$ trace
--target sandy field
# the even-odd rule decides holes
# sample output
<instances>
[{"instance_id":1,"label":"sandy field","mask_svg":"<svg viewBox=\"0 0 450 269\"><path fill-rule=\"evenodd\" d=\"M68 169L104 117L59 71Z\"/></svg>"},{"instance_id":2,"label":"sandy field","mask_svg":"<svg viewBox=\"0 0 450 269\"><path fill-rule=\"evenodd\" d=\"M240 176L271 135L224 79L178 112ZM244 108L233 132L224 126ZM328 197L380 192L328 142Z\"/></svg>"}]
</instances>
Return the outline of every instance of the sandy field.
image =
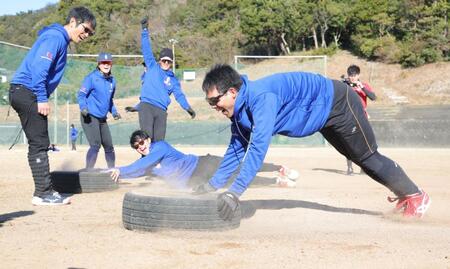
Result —
<instances>
[{"instance_id":1,"label":"sandy field","mask_svg":"<svg viewBox=\"0 0 450 269\"><path fill-rule=\"evenodd\" d=\"M294 168L300 172L297 188L282 188L271 186L251 188L240 198L244 201L251 201L257 207L254 213L245 215L238 229L218 232L186 231L137 232L124 229L121 220L123 195L127 192L134 189L155 187L155 183L142 179L122 184L120 188L111 192L79 194L73 196L71 205L58 207L38 207L31 204L33 185L26 157L27 151L23 144L10 151L3 146L0 151L0 268L257 268L450 268L450 149L411 149L383 148L379 151L397 161L415 182L428 192L432 200L432 204L424 219L405 219L392 212L394 205L387 202L386 197L393 194L365 175L345 176L346 161L332 148L293 148L271 147L266 160ZM60 152L50 153L51 170L83 168L87 147L82 147L76 152L71 152L64 146ZM186 153L203 154L207 153L220 154L224 153L224 147L176 147ZM130 148L116 148L118 165L124 165L138 157ZM105 162L101 151L96 167L105 167Z\"/></svg>"}]
</instances>

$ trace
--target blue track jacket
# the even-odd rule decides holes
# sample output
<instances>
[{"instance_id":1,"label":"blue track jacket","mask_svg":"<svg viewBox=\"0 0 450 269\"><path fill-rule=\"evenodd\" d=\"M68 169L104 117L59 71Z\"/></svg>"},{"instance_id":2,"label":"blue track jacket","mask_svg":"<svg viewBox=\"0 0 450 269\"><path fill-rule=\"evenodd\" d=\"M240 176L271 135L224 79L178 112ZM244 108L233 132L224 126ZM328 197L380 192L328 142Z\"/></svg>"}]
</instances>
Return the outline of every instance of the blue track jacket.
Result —
<instances>
[{"instance_id":1,"label":"blue track jacket","mask_svg":"<svg viewBox=\"0 0 450 269\"><path fill-rule=\"evenodd\" d=\"M242 76L243 83L236 98L231 128L232 135L231 140L221 165L209 182L216 189L224 186L229 178L243 160L242 166L238 176L228 190L240 196L245 191L261 167L273 135L279 134L291 137L303 137L308 136L318 131L324 126L331 110L334 93L332 81L318 74L299 72L275 74L255 81L249 81L246 76Z\"/></svg>"},{"instance_id":2,"label":"blue track jacket","mask_svg":"<svg viewBox=\"0 0 450 269\"><path fill-rule=\"evenodd\" d=\"M163 179L172 186L178 188L187 188L187 183L191 177L197 165L199 157L191 154L184 154L171 146L171 145L164 141L151 142L149 154L142 158L127 166L119 167L121 179L140 177L149 174L154 175Z\"/></svg>"},{"instance_id":3,"label":"blue track jacket","mask_svg":"<svg viewBox=\"0 0 450 269\"><path fill-rule=\"evenodd\" d=\"M78 101L80 110L87 108L90 114L98 118L106 118L109 111L113 115L117 115L117 110L114 104L113 100L116 88L116 82L113 76L109 76L105 77L101 71L97 69L86 76L78 93Z\"/></svg>"},{"instance_id":4,"label":"blue track jacket","mask_svg":"<svg viewBox=\"0 0 450 269\"><path fill-rule=\"evenodd\" d=\"M70 42L70 38L67 32L61 24L53 24L39 31L39 36L17 70L11 81L11 84L19 84L24 86L36 95L38 104L48 102L48 98L56 88L62 78L66 64L67 48Z\"/></svg>"},{"instance_id":5,"label":"blue track jacket","mask_svg":"<svg viewBox=\"0 0 450 269\"><path fill-rule=\"evenodd\" d=\"M142 52L147 69L147 71L143 75L140 100L160 108L166 111L171 101L169 96L173 93L177 101L184 110L188 110L190 106L183 92L182 92L180 84L174 73L170 70L164 71L157 62L153 55L148 30L146 29L141 32L141 40Z\"/></svg>"}]
</instances>

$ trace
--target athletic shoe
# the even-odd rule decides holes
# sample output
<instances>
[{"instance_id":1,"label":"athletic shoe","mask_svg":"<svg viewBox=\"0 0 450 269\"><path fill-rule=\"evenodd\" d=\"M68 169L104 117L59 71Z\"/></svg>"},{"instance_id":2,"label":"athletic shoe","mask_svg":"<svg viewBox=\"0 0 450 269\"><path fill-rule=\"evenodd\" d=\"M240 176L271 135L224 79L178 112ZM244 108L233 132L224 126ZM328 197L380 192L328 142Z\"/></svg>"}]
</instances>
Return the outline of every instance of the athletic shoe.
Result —
<instances>
[{"instance_id":1,"label":"athletic shoe","mask_svg":"<svg viewBox=\"0 0 450 269\"><path fill-rule=\"evenodd\" d=\"M34 196L32 199L32 204L35 205L46 205L50 206L61 205L65 205L70 204L70 197L66 197L62 196L57 192L53 192L52 194L47 195L43 197Z\"/></svg>"},{"instance_id":2,"label":"athletic shoe","mask_svg":"<svg viewBox=\"0 0 450 269\"><path fill-rule=\"evenodd\" d=\"M399 211L403 211L403 215L407 217L417 217L421 218L424 215L431 203L431 199L429 198L428 194L422 190L418 193L406 196L401 198L397 197L391 198L393 197L388 197L388 202L394 202L398 200L395 210Z\"/></svg>"},{"instance_id":3,"label":"athletic shoe","mask_svg":"<svg viewBox=\"0 0 450 269\"><path fill-rule=\"evenodd\" d=\"M278 176L276 179L276 184L280 187L285 187L294 188L296 185L296 181L292 180L286 176L282 177Z\"/></svg>"},{"instance_id":4,"label":"athletic shoe","mask_svg":"<svg viewBox=\"0 0 450 269\"><path fill-rule=\"evenodd\" d=\"M295 170L282 165L279 171L279 177L286 177L291 180L294 181L299 177L299 173Z\"/></svg>"}]
</instances>

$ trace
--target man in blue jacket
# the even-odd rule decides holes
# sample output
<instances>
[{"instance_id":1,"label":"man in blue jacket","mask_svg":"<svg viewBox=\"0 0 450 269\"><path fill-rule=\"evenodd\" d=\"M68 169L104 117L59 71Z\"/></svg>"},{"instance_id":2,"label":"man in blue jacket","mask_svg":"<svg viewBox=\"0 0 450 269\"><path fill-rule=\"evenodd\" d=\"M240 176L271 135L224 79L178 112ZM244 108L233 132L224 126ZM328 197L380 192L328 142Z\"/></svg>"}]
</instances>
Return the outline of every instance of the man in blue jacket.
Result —
<instances>
[{"instance_id":1,"label":"man in blue jacket","mask_svg":"<svg viewBox=\"0 0 450 269\"><path fill-rule=\"evenodd\" d=\"M189 154L185 154L177 150L165 141L152 142L149 136L145 131L139 130L133 132L130 138L130 145L143 157L129 165L112 169L111 177L117 182L121 179L126 179L140 177L147 175L158 177L173 187L182 189L195 186L201 183L205 183L214 173L223 158L209 154L201 156ZM265 162L259 171L264 172L279 171L279 175L275 178L256 177L252 184L256 185L266 185L275 184L281 187L295 187L298 174L296 171L283 166Z\"/></svg>"},{"instance_id":2,"label":"man in blue jacket","mask_svg":"<svg viewBox=\"0 0 450 269\"><path fill-rule=\"evenodd\" d=\"M173 61L173 51L165 47L160 54L158 63L153 54L149 37L148 24L148 19L144 18L141 22L142 29L141 36L141 43L145 66L147 70L144 74L143 79L140 100L138 107L139 119L140 128L148 133L154 142L166 139L165 138L167 119L167 110L170 103L170 95L173 93L177 101L186 112L194 119L196 115L194 111L189 104L184 94L181 89L180 83L171 69Z\"/></svg>"},{"instance_id":3,"label":"man in blue jacket","mask_svg":"<svg viewBox=\"0 0 450 269\"><path fill-rule=\"evenodd\" d=\"M372 178L392 191L398 197L389 201L398 201L396 208L403 211L403 215L421 217L427 209L431 201L428 195L413 183L398 164L378 152L374 134L365 114L359 96L345 84L339 81L329 79L317 74L298 72L276 74L254 81L249 81L246 76L241 76L229 65L216 65L206 74L202 87L208 103L232 121L232 137L223 161L213 177L207 183L196 187L194 193L199 194L214 191L224 186L228 178L241 163L241 169L239 175L227 191L218 196L218 208L221 218L230 219L239 206L239 197L248 187L265 158L272 136L277 134L293 137L306 137L318 131L343 155L358 165Z\"/></svg>"},{"instance_id":4,"label":"man in blue jacket","mask_svg":"<svg viewBox=\"0 0 450 269\"><path fill-rule=\"evenodd\" d=\"M86 169L92 169L95 165L100 147L103 146L107 165L110 169L115 166L115 153L113 145L112 138L107 121L107 116L110 112L115 120L122 118L115 107L113 100L116 89L116 81L111 72L112 64L112 54L101 52L96 59L98 64L96 69L86 76L78 93L78 101L81 113L80 120L85 134L90 146L86 156Z\"/></svg>"},{"instance_id":5,"label":"man in blue jacket","mask_svg":"<svg viewBox=\"0 0 450 269\"><path fill-rule=\"evenodd\" d=\"M64 26L56 23L44 28L39 32L39 36L17 70L11 81L9 96L11 105L20 117L22 127L28 140L29 147L28 154L28 159L35 185L35 189L32 201L33 205L60 205L70 203L70 199L63 197L53 190L49 170L48 150L49 146L48 123L48 115L51 110L47 100L59 83L63 75L65 66L68 46L71 41L78 43L93 35L96 25L96 19L89 9L82 7L74 7L69 13Z\"/></svg>"}]
</instances>

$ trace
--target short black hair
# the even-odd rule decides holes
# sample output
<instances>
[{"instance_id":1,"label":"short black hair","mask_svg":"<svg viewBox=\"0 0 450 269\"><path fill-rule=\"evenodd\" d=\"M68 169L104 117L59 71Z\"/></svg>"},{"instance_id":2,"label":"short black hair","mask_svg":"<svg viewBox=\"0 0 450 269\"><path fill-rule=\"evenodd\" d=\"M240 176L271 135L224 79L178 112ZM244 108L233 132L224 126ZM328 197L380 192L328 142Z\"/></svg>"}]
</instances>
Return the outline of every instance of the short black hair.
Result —
<instances>
[{"instance_id":1,"label":"short black hair","mask_svg":"<svg viewBox=\"0 0 450 269\"><path fill-rule=\"evenodd\" d=\"M96 19L92 12L87 8L82 6L78 7L75 7L70 10L68 15L66 19L66 24L69 24L71 18L75 18L78 24L85 22L89 22L94 30L95 30L96 26Z\"/></svg>"},{"instance_id":2,"label":"short black hair","mask_svg":"<svg viewBox=\"0 0 450 269\"><path fill-rule=\"evenodd\" d=\"M148 133L142 130L137 130L133 132L130 137L130 146L133 147L135 143L141 140L144 140L149 138L149 137Z\"/></svg>"},{"instance_id":3,"label":"short black hair","mask_svg":"<svg viewBox=\"0 0 450 269\"><path fill-rule=\"evenodd\" d=\"M236 70L234 70L230 65L224 64L216 64L209 70L204 79L202 86L203 91L206 93L210 92L215 86L217 90L221 95L226 92L231 88L235 88L238 92L243 82L239 74Z\"/></svg>"},{"instance_id":4,"label":"short black hair","mask_svg":"<svg viewBox=\"0 0 450 269\"><path fill-rule=\"evenodd\" d=\"M347 74L348 76L353 75L358 75L360 74L360 70L359 66L353 64L351 65L347 68Z\"/></svg>"}]
</instances>

